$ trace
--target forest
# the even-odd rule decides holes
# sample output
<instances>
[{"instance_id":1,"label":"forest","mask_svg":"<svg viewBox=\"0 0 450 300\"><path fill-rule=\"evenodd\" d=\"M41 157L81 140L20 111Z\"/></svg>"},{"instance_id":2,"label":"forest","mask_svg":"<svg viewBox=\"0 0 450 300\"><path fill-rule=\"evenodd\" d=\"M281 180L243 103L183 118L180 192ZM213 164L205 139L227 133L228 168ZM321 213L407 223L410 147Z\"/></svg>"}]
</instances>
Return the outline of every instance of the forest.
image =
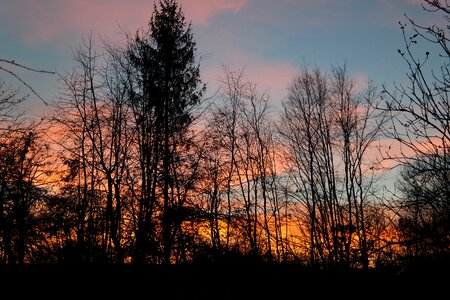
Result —
<instances>
[{"instance_id":1,"label":"forest","mask_svg":"<svg viewBox=\"0 0 450 300\"><path fill-rule=\"evenodd\" d=\"M158 0L147 27L117 43L109 41L96 42L91 34L85 34L73 58L77 68L58 76L59 98L48 103L48 113L39 120L32 120L18 110L18 105L27 101L20 90L1 81L0 86L0 265L35 264L205 265L230 261L276 265L289 265L308 270L405 270L421 261L450 262L450 52L449 47L450 6L444 1L423 1L424 14L444 14L448 27L421 25L410 19L399 27L405 40L397 58L404 61L407 84L399 84L392 88L370 84L364 89L358 88L344 63L327 71L305 65L286 85L288 93L280 109L274 109L269 94L261 91L242 69L236 70L224 65L220 91L206 98L207 85L202 81L196 43L191 25L176 0ZM16 76L11 67L24 68L38 76L47 76L46 71L36 70L11 60L0 59L0 74ZM429 68L428 53L417 52L417 44L438 46L441 65ZM32 86L18 77L22 89L39 97ZM395 175L388 187L384 184L388 172Z\"/></svg>"}]
</instances>

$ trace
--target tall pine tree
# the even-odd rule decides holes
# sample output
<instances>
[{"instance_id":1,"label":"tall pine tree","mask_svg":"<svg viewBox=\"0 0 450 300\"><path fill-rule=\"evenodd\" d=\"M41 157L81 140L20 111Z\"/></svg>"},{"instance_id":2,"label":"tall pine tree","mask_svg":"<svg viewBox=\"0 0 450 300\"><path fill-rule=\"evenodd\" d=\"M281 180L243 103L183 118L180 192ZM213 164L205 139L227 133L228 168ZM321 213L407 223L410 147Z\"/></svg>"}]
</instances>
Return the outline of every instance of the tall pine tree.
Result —
<instances>
[{"instance_id":1,"label":"tall pine tree","mask_svg":"<svg viewBox=\"0 0 450 300\"><path fill-rule=\"evenodd\" d=\"M129 58L137 74L137 89L131 94L138 127L142 178L142 192L139 207L138 231L136 237L135 261L144 262L147 256L159 244L162 254L162 261L169 264L177 228L181 228L174 217L174 211L184 204L176 197L177 168L175 164L180 161L183 147L187 140L187 130L192 123L192 109L198 106L205 88L200 79L199 65L196 59L196 43L193 37L191 25L186 23L181 7L175 0L160 0L155 7L149 26L149 31L145 34L137 34L129 50ZM158 239L155 232L161 232L160 243L156 243ZM158 223L161 230L155 230Z\"/></svg>"}]
</instances>

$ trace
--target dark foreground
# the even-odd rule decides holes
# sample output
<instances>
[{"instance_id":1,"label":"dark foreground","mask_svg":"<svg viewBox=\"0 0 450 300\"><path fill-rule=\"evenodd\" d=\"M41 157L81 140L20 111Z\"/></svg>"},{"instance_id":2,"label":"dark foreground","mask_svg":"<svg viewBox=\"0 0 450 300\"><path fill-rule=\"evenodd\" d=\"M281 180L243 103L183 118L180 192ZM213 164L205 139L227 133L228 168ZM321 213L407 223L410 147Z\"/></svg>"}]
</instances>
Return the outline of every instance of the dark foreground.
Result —
<instances>
[{"instance_id":1,"label":"dark foreground","mask_svg":"<svg viewBox=\"0 0 450 300\"><path fill-rule=\"evenodd\" d=\"M0 267L1 283L0 299L42 299L56 298L61 299L325 299L389 299L393 298L402 299L422 297L429 299L450 299L450 279L448 269L433 265L425 265L402 272L394 271L366 271L358 270L346 271L338 270L330 271L310 270L296 265L275 265L238 262L218 264L168 266L96 265L42 265L4 266Z\"/></svg>"}]
</instances>

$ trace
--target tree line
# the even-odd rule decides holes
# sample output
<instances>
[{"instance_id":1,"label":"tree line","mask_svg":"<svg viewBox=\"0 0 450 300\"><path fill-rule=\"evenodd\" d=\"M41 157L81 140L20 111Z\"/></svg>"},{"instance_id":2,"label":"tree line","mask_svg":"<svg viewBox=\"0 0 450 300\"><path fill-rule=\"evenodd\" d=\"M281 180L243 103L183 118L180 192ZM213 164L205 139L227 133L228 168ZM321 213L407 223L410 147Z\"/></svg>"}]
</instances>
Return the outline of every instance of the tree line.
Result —
<instances>
[{"instance_id":1,"label":"tree line","mask_svg":"<svg viewBox=\"0 0 450 300\"><path fill-rule=\"evenodd\" d=\"M288 84L288 93L279 110L274 109L268 94L261 91L243 72L224 66L220 91L211 98L205 97L206 86L202 81L191 24L186 21L180 6L175 0L160 0L155 5L148 29L127 35L126 42L118 46L108 41L96 46L92 35L86 35L74 55L75 69L59 76L60 95L42 121L31 122L17 111L17 104L26 99L2 82L0 90L0 261L6 264L39 263L98 263L173 264L216 261L223 257L247 256L270 262L297 262L311 267L332 268L381 268L405 263L417 257L447 255L450 244L450 124L448 31L438 26L423 27L412 20L401 26L406 47L398 53L408 66L407 85L379 89L370 83L365 89L358 88L344 65L333 67L329 74L316 67L303 67ZM431 53L415 53L417 42L430 42L438 46L440 69L427 70ZM394 163L400 171L396 179L396 189L386 192L379 181L385 176L386 162ZM450 8L439 1L424 1L424 9L444 14L448 23Z\"/></svg>"}]
</instances>

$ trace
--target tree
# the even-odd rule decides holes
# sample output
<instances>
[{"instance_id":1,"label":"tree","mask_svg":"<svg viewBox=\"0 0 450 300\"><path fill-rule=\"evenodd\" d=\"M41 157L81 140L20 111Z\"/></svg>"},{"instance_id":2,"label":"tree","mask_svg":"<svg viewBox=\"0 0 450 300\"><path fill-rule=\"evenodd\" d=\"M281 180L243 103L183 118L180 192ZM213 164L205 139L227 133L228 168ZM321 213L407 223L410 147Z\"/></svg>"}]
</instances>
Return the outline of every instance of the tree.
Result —
<instances>
[{"instance_id":1,"label":"tree","mask_svg":"<svg viewBox=\"0 0 450 300\"><path fill-rule=\"evenodd\" d=\"M375 160L370 161L368 157L374 143L381 135L381 128L386 122L386 115L382 112L377 111L374 107L379 103L378 93L375 87L371 84L363 91L355 91L354 81L348 75L345 66L333 68L332 89L333 106L337 109L334 117L338 129L337 142L337 150L342 156L344 184L345 195L348 205L350 237L353 229L358 241L359 260L365 270L369 265L368 233L366 229L365 211L374 190L373 186L375 177L373 170L379 167ZM352 242L350 238L346 247L350 247Z\"/></svg>"},{"instance_id":2,"label":"tree","mask_svg":"<svg viewBox=\"0 0 450 300\"><path fill-rule=\"evenodd\" d=\"M159 216L162 229L162 258L165 263L170 263L174 241L174 237L181 233L179 221L174 217L174 213L182 209L185 203L187 194L193 185L183 179L179 173L178 164L184 160L183 149L189 146L188 130L193 122L193 111L199 104L206 86L201 84L199 66L196 61L196 44L193 38L191 26L187 24L177 0L162 0L155 5L148 32L143 34L138 33L129 48L129 58L136 72L136 86L131 92L131 99L138 128L142 178L142 193L139 214L139 225L136 244L136 262L142 262L147 250L145 244L151 231L150 224L154 224L154 210L156 205L161 205L162 210ZM193 173L187 179L195 177ZM161 195L162 203L158 203Z\"/></svg>"},{"instance_id":3,"label":"tree","mask_svg":"<svg viewBox=\"0 0 450 300\"><path fill-rule=\"evenodd\" d=\"M37 214L45 196L47 195L46 190L39 186L42 182L43 166L46 159L45 154L47 147L39 141L36 132L30 131L16 131L5 137L0 138L0 238L0 260L5 263L20 264L33 261L32 250L37 248L44 240L39 238L39 229L37 222Z\"/></svg>"},{"instance_id":4,"label":"tree","mask_svg":"<svg viewBox=\"0 0 450 300\"><path fill-rule=\"evenodd\" d=\"M327 173L329 177L323 176L318 172L325 172L326 167L333 168L329 164L321 166L318 157L324 158L323 163L333 163L332 159L328 159L330 147L320 149L320 145L330 146L330 135L321 136L323 125L329 129L328 121L325 117L326 102L328 95L327 80L318 69L302 71L291 83L287 100L283 103L284 109L281 121L280 132L284 141L286 158L289 162L290 184L293 188L291 192L291 198L301 203L302 208L296 212L298 216L306 215L307 222L300 229L308 240L306 248L309 252L309 263L315 266L317 258L317 249L323 249L317 243L318 222L317 209L320 190L329 187L326 183L322 186L317 180L329 180L333 181L333 172ZM333 196L330 200L334 205L337 201L333 190L329 192ZM330 214L334 218L339 214ZM326 138L322 143L320 138ZM326 190L322 192L328 194Z\"/></svg>"},{"instance_id":5,"label":"tree","mask_svg":"<svg viewBox=\"0 0 450 300\"><path fill-rule=\"evenodd\" d=\"M5 82L0 82L0 137L7 135L12 131L18 128L22 122L20 122L20 118L21 114L16 110L17 105L22 102L27 98L23 97L19 97L19 91L6 86Z\"/></svg>"},{"instance_id":6,"label":"tree","mask_svg":"<svg viewBox=\"0 0 450 300\"><path fill-rule=\"evenodd\" d=\"M46 190L38 186L43 171L44 155L47 146L43 144L39 136L39 130L36 123L28 122L23 118L23 114L17 111L17 105L27 99L19 96L19 91L6 86L5 82L0 82L0 261L4 263L19 263L30 262L33 258L31 253L42 240L37 238L39 230L36 223L36 207L46 195ZM0 69L16 77L17 75L0 65ZM1 64L8 64L17 65L16 63L0 59ZM19 65L18 67L29 68Z\"/></svg>"},{"instance_id":7,"label":"tree","mask_svg":"<svg viewBox=\"0 0 450 300\"><path fill-rule=\"evenodd\" d=\"M425 11L442 15L447 28L437 25L423 26L408 17L408 24L400 23L404 41L405 49L398 51L408 68L406 85L396 84L392 91L385 87L383 93L384 105L377 108L390 114L390 123L384 130L385 134L395 142L399 151L385 151L385 158L396 162L403 167L400 188L401 195L395 195L394 205L400 215L399 224L408 238L404 242L413 240L417 242L417 237L411 240L411 228L419 228L426 224L432 227L436 226L445 230L441 234L446 237L449 233L447 226L442 227L442 220L437 221L436 214L441 214L445 217L448 211L449 195L447 191L450 168L450 119L449 115L450 107L450 99L448 94L450 89L450 80L449 76L450 66L449 60L450 56L448 30L450 22L450 7L447 1L437 1L425 0L422 5ZM428 49L425 53L417 53L418 47L423 42ZM429 238L428 233L422 232L420 239ZM409 24L412 30L411 37L407 30ZM439 213L435 210L439 207Z\"/></svg>"},{"instance_id":8,"label":"tree","mask_svg":"<svg viewBox=\"0 0 450 300\"><path fill-rule=\"evenodd\" d=\"M267 93L260 93L256 84L247 79L243 70L239 71L234 71L225 66L223 79L218 101L212 105L204 138L207 142L205 192L208 196L206 203L208 214L210 218L209 227L212 248L215 255L231 254L234 250L242 254L249 255L260 258L264 256L269 260L275 258L280 259L280 249L281 245L279 209L277 190L276 156L274 130L270 109L270 99Z\"/></svg>"},{"instance_id":9,"label":"tree","mask_svg":"<svg viewBox=\"0 0 450 300\"><path fill-rule=\"evenodd\" d=\"M47 159L44 155L48 148L46 144L42 142L37 122L27 122L22 113L17 111L17 105L25 101L28 96L19 96L19 90L8 87L0 79L0 261L4 263L18 263L33 262L35 251L44 240L40 234L37 220L40 206L47 195L46 189L41 187L44 163ZM26 66L15 61L0 58L0 70L17 80L42 101L46 104L45 100L10 67L38 73L54 74L54 72L39 70Z\"/></svg>"},{"instance_id":10,"label":"tree","mask_svg":"<svg viewBox=\"0 0 450 300\"><path fill-rule=\"evenodd\" d=\"M450 136L450 119L448 115L450 108L450 101L448 95L450 84L448 76L450 68L449 57L448 39L445 29L435 25L428 27L424 27L417 24L413 20L409 19L414 34L409 37L407 31L407 24L401 24L401 28L405 45L405 50L397 50L408 67L407 79L408 86L396 84L392 92L385 87L382 95L386 105L377 108L389 112L391 116L391 122L389 127L385 128L385 134L397 142L401 148L400 153L386 152L386 158L392 159L401 164L409 165L418 160L426 165L429 161L425 158L429 155L442 156L444 161L449 156ZM424 1L424 8L428 11L443 12L445 21L450 24L450 7L440 1ZM416 56L415 48L419 42L429 42L430 51ZM431 60L438 61L437 65L431 65Z\"/></svg>"},{"instance_id":11,"label":"tree","mask_svg":"<svg viewBox=\"0 0 450 300\"><path fill-rule=\"evenodd\" d=\"M437 255L448 250L450 242L450 173L444 169L450 164L450 161L442 161L442 157L430 156L422 158L412 165L405 166L402 170L399 182L399 189L401 196L398 200L397 204L400 208L402 212L399 222L399 227L403 242L405 243L407 254L412 256ZM427 161L426 165L423 161Z\"/></svg>"},{"instance_id":12,"label":"tree","mask_svg":"<svg viewBox=\"0 0 450 300\"><path fill-rule=\"evenodd\" d=\"M80 261L88 261L97 260L123 262L125 258L123 237L132 233L125 231L122 215L130 204L123 198L126 191L126 176L133 138L130 121L131 111L127 103L128 86L124 84L120 78L120 69L115 64L111 53L98 54L90 34L83 42L82 46L73 54L77 66L72 73L61 76L62 88L62 96L55 104L55 114L51 120L59 132L52 132L59 138L58 142L62 150L59 155L66 170L62 180L61 199L77 203L78 220L76 234L76 246Z\"/></svg>"},{"instance_id":13,"label":"tree","mask_svg":"<svg viewBox=\"0 0 450 300\"><path fill-rule=\"evenodd\" d=\"M368 159L369 150L379 135L384 118L373 108L378 95L372 86L363 91L356 91L353 80L348 76L345 66L333 68L332 76L328 77L318 69L304 69L294 78L289 88L288 98L283 104L284 108L279 128L284 146L284 152L289 178L286 184L299 226L300 236L305 239L301 242L308 253L308 261L312 266L320 264L327 266L350 267L359 264L368 269L369 255L365 213L373 188L374 172L374 163Z\"/></svg>"}]
</instances>

